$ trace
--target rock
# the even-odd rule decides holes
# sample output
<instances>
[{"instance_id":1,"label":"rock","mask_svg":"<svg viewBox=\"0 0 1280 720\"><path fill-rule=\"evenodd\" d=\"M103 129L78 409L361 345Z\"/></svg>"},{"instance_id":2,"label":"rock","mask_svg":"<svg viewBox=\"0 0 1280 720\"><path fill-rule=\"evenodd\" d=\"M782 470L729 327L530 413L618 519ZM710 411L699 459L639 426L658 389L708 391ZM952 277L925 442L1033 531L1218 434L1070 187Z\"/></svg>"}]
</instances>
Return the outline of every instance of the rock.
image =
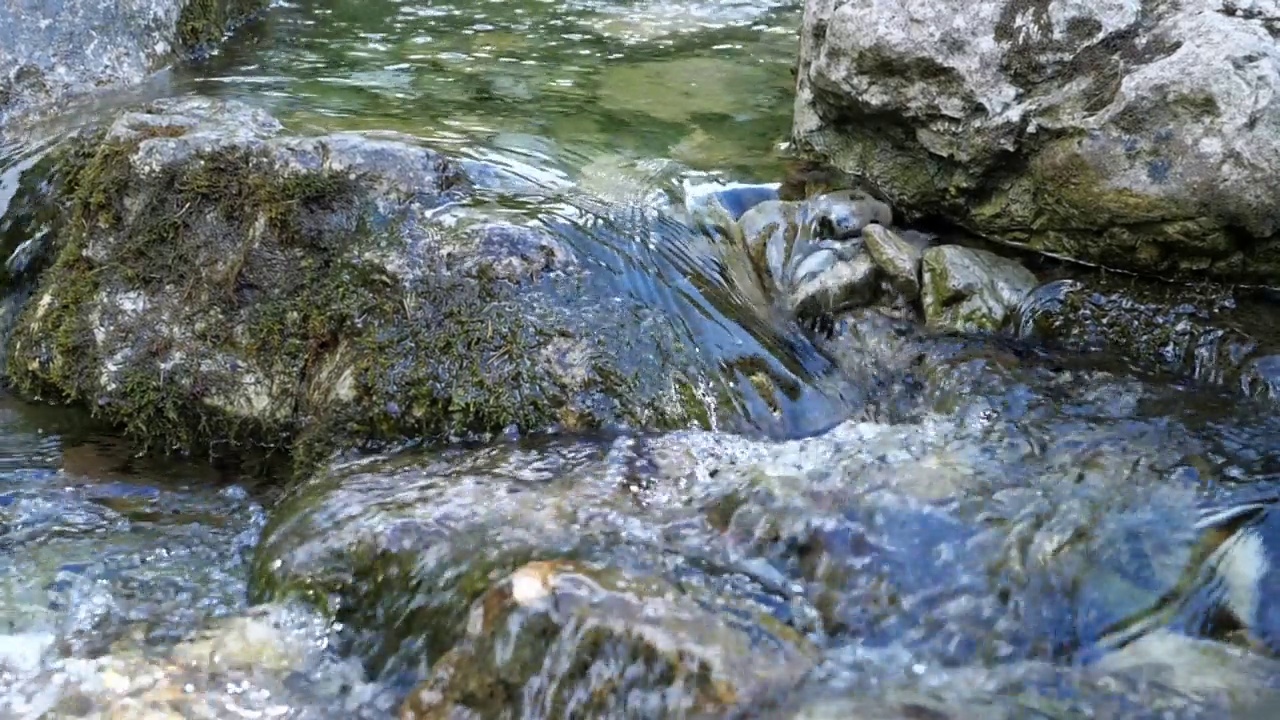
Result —
<instances>
[{"instance_id":1,"label":"rock","mask_svg":"<svg viewBox=\"0 0 1280 720\"><path fill-rule=\"evenodd\" d=\"M1252 397L1262 397L1272 400L1280 400L1280 355L1274 354L1270 354L1253 358L1248 361L1241 376L1241 387L1246 395Z\"/></svg>"},{"instance_id":2,"label":"rock","mask_svg":"<svg viewBox=\"0 0 1280 720\"><path fill-rule=\"evenodd\" d=\"M988 238L1116 268L1193 279L1208 277L1276 284L1280 277L1280 198L1269 191L1280 176L1280 86L1280 51L1267 10L1257 3L1183 1L1155 4L1129 0L1100 4L1003 0L976 7L965 0L925 0L909 3L808 1L802 25L793 138L796 148L877 189L906 215L944 217Z\"/></svg>"},{"instance_id":3,"label":"rock","mask_svg":"<svg viewBox=\"0 0 1280 720\"><path fill-rule=\"evenodd\" d=\"M922 301L927 323L933 327L943 327L963 332L999 330L1012 312L1037 285L1034 275L1015 261L1001 257L988 251L951 245L929 248L922 255Z\"/></svg>"},{"instance_id":4,"label":"rock","mask_svg":"<svg viewBox=\"0 0 1280 720\"><path fill-rule=\"evenodd\" d=\"M53 108L70 99L108 87L119 88L137 84L174 56L186 54L221 38L230 29L266 7L264 0L140 0L124 3L104 3L87 0L48 2L41 0L15 0L0 6L0 119L0 127L20 115L42 108Z\"/></svg>"},{"instance_id":5,"label":"rock","mask_svg":"<svg viewBox=\"0 0 1280 720\"><path fill-rule=\"evenodd\" d=\"M1263 717L1280 697L1275 674L1280 667L1275 661L1217 643L1161 631L1108 655L1091 665L1070 667L1044 662L999 663L986 667L928 667L895 653L882 653L888 657L861 658L868 676L851 681L837 674L839 667L824 667L817 675L825 680L805 682L781 698L760 703L728 716L734 720L769 717L799 720L1013 720L1033 714L1048 717L1121 717L1147 720L1186 719L1205 717ZM877 660L890 666L877 673L871 668Z\"/></svg>"},{"instance_id":6,"label":"rock","mask_svg":"<svg viewBox=\"0 0 1280 720\"><path fill-rule=\"evenodd\" d=\"M824 248L812 254L797 267L795 283L788 300L792 312L799 318L804 319L833 314L869 304L877 291L875 266L865 252L859 252L851 257L837 249Z\"/></svg>"},{"instance_id":7,"label":"rock","mask_svg":"<svg viewBox=\"0 0 1280 720\"><path fill-rule=\"evenodd\" d=\"M1275 674L1280 668L1280 663L1243 650L1215 642L1191 637L1162 629L1145 636L1116 651L1104 655L1094 666L1098 673L1115 674L1138 671L1148 680L1179 688L1192 701L1232 699L1254 707L1264 707L1268 699L1272 702L1280 700L1280 689L1275 686Z\"/></svg>"},{"instance_id":8,"label":"rock","mask_svg":"<svg viewBox=\"0 0 1280 720\"><path fill-rule=\"evenodd\" d=\"M44 668L17 676L6 675L0 695L0 711L11 717L76 717L119 720L195 719L212 720L232 714L253 717L347 717L365 720L392 715L394 706L390 691L367 684L357 663L336 659L326 651L330 631L320 615L300 607L266 606L246 609L243 613L203 628L196 638L173 646L151 643L116 648L112 653L81 657L48 658Z\"/></svg>"},{"instance_id":9,"label":"rock","mask_svg":"<svg viewBox=\"0 0 1280 720\"><path fill-rule=\"evenodd\" d=\"M920 265L924 244L912 244L897 233L877 223L868 225L863 231L864 242L868 252L878 268L887 276L891 285L909 301L916 299L920 292Z\"/></svg>"},{"instance_id":10,"label":"rock","mask_svg":"<svg viewBox=\"0 0 1280 720\"><path fill-rule=\"evenodd\" d=\"M589 442L563 442L532 452L510 446L442 455L414 453L339 466L299 486L278 507L254 561L252 596L259 599L301 598L340 616L352 631L351 646L377 677L425 676L428 669L465 638L469 609L498 580L537 558L547 562L570 558L618 571L636 572L658 583L678 579L682 588L700 587L710 605L752 615L750 622L760 633L790 614L787 598L775 598L748 577L705 572L672 555L676 567L653 566L655 542L672 522L696 522L688 528L700 542L698 498L715 494L714 486L648 497L647 482L690 471L691 451L735 455L752 449L730 443L725 448L653 441L660 446L651 453L622 442L609 454Z\"/></svg>"},{"instance_id":11,"label":"rock","mask_svg":"<svg viewBox=\"0 0 1280 720\"><path fill-rule=\"evenodd\" d=\"M452 717L500 718L514 712L545 717L631 716L644 708L644 716L671 716L721 711L766 689L793 685L813 664L817 651L790 628L737 621L728 613L711 610L706 598L687 597L685 591L652 578L564 561L536 561L521 567L472 603L463 640L436 663L429 678L409 695L399 715L404 720Z\"/></svg>"},{"instance_id":12,"label":"rock","mask_svg":"<svg viewBox=\"0 0 1280 720\"><path fill-rule=\"evenodd\" d=\"M708 422L708 407L698 397L720 362L689 346L671 313L607 284L608 275L591 275L572 249L582 241L565 222L543 222L488 206L474 194L463 165L397 136L288 137L274 118L240 103L207 99L162 101L122 116L103 133L81 138L61 154L61 195L68 221L52 241L56 257L20 318L7 350L9 379L25 395L80 403L124 429L144 446L159 450L294 451L297 460L368 442L626 424L657 428Z\"/></svg>"},{"instance_id":13,"label":"rock","mask_svg":"<svg viewBox=\"0 0 1280 720\"><path fill-rule=\"evenodd\" d=\"M864 193L852 191L826 193L803 201L766 200L752 204L734 224L727 220L725 209L714 214L720 226L729 226L735 245L743 249L754 274L768 296L783 298L789 309L830 307L840 309L847 304L865 301L874 268L868 261L857 259L861 252L859 237L864 227L873 222L891 222L892 214L887 205ZM762 297L755 301L763 305L769 301ZM738 249L732 246L724 252L733 253ZM741 264L743 259L729 258Z\"/></svg>"},{"instance_id":14,"label":"rock","mask_svg":"<svg viewBox=\"0 0 1280 720\"><path fill-rule=\"evenodd\" d=\"M1093 274L1049 281L1039 286L1023 300L1010 324L1020 336L1042 342L1047 341L1078 351L1111 354L1140 369L1190 378L1207 385L1236 386L1247 396L1268 397L1267 360L1280 349L1280 338L1271 319L1274 309L1269 303L1243 296L1229 288L1210 284L1175 285L1110 274Z\"/></svg>"},{"instance_id":15,"label":"rock","mask_svg":"<svg viewBox=\"0 0 1280 720\"><path fill-rule=\"evenodd\" d=\"M923 663L952 664L1042 658L1063 648L1088 648L1113 625L1149 611L1185 567L1199 537L1192 491L1169 478L1188 453L1207 452L1218 425L1199 436L1167 418L1144 419L1133 407L1107 408L1117 390L1084 376L1071 386L1044 387L1044 398L1029 401L1027 385L1008 391L1009 405L981 404L954 418L934 413L910 424L843 423L819 436L779 443L699 430L600 443L584 439L371 458L334 467L299 485L275 508L254 560L252 596L256 602L300 598L331 613L347 628L346 646L379 678L422 678L466 638L467 617L494 583L532 561L570 560L654 583L671 583L776 637L775 622L834 647L846 642L901 646Z\"/></svg>"}]
</instances>

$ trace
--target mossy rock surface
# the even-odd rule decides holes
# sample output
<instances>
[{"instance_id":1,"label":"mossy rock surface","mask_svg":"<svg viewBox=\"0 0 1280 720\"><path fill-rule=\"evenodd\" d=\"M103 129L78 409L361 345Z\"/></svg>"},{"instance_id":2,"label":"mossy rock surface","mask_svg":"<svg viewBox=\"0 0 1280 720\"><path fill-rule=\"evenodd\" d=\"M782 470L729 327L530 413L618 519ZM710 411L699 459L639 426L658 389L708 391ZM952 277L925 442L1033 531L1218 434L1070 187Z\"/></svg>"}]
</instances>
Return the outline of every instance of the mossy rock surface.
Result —
<instances>
[{"instance_id":1,"label":"mossy rock surface","mask_svg":"<svg viewBox=\"0 0 1280 720\"><path fill-rule=\"evenodd\" d=\"M507 221L476 196L464 167L433 151L402 140L349 135L288 137L272 117L238 103L197 99L156 103L66 147L58 160L67 220L55 239L53 262L21 316L8 349L10 381L26 396L82 404L121 427L148 449L237 454L253 450L293 452L305 461L371 443L562 428L587 429L619 423L655 428L694 424L707 418L694 387L704 369L660 323L643 323L647 307L595 294L572 250L540 225Z\"/></svg>"},{"instance_id":2,"label":"mossy rock surface","mask_svg":"<svg viewBox=\"0 0 1280 720\"><path fill-rule=\"evenodd\" d=\"M964 332L1000 330L1025 297L1037 286L1036 276L1015 260L1001 257L988 251L953 245L941 245L930 248L923 253L921 264L922 305L927 323L931 326Z\"/></svg>"},{"instance_id":3,"label":"mossy rock surface","mask_svg":"<svg viewBox=\"0 0 1280 720\"><path fill-rule=\"evenodd\" d=\"M616 451L586 439L499 445L478 449L403 453L342 464L294 486L273 510L252 564L251 596L255 602L287 598L303 600L339 619L350 629L349 645L376 677L426 679L431 667L468 637L468 616L494 584L531 562L586 562L604 571L630 574L662 585L679 578L678 586L700 598L708 619L749 629L726 631L734 637L774 635L795 646L779 652L797 652L808 644L784 624L767 591L753 581L713 567L689 565L681 553L664 555L662 535L686 524L689 547L706 545L713 566L720 533L701 526L702 503L732 489L732 483L692 484L678 492L656 492L648 503L624 482L634 464L648 469L633 481L662 483L700 468L763 457L769 448L737 437L696 432L671 434ZM534 643L524 654L536 657L547 648Z\"/></svg>"},{"instance_id":4,"label":"mossy rock surface","mask_svg":"<svg viewBox=\"0 0 1280 720\"><path fill-rule=\"evenodd\" d=\"M177 48L179 52L186 53L204 51L211 44L221 40L227 32L254 15L266 9L269 3L264 0L186 0L182 5L176 30Z\"/></svg>"},{"instance_id":5,"label":"mossy rock surface","mask_svg":"<svg viewBox=\"0 0 1280 720\"><path fill-rule=\"evenodd\" d=\"M470 607L465 638L435 664L427 681L410 693L399 714L403 720L425 720L465 715L480 718L504 718L514 711L530 718L714 715L772 689L790 687L815 664L817 649L786 626L761 624L745 612L741 618L716 609L715 598L644 574L623 572L587 563L535 560L498 581Z\"/></svg>"}]
</instances>

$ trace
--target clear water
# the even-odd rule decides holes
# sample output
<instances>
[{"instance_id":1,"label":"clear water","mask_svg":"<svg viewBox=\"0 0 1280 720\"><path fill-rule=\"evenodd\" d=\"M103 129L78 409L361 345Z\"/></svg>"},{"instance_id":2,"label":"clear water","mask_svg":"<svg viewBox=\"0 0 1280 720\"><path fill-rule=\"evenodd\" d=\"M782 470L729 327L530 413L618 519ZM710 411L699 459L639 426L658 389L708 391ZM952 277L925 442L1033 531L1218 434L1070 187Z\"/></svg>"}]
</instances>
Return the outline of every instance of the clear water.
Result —
<instances>
[{"instance_id":1,"label":"clear water","mask_svg":"<svg viewBox=\"0 0 1280 720\"><path fill-rule=\"evenodd\" d=\"M0 242L7 253L19 247L40 224L23 202L38 177L31 170L60 133L141 98L192 94L233 97L265 106L295 131L396 130L462 154L507 163L532 177L567 178L615 200L649 198L676 174L707 173L742 181L776 182L784 169L780 147L790 123L799 2L763 0L404 0L313 0L278 3L208 59L161 72L146 86L78 106L0 145ZM76 411L54 412L0 397L0 718L52 716L158 717L387 717L406 688L368 679L357 664L330 650L343 634L301 608L248 608L248 556L262 529L267 499L255 485L201 466L135 459ZM853 359L832 350L849 368L870 358L889 366L922 351L933 355L928 404L955 411L949 437L927 439L943 449L916 464L948 471L947 458L991 471L1011 456L1040 460L1052 445L1054 468L1090 465L1125 451L1144 456L1181 489L1278 482L1280 439L1270 406L1163 384L1156 390L1116 369L1019 367L1002 348L970 349L960 342L919 347L888 331L867 336ZM812 683L836 689L831 717L844 717L838 679L876 683L867 666L913 670L912 657L859 654L855 644L831 651ZM830 523L830 539L863 521L840 503L848 483L838 476L785 511L765 506L807 533L812 517ZM564 476L579 471L550 452L541 460ZM1058 497L1101 504L1097 487L1075 496L1069 488ZM909 532L897 531L895 552L911 553ZM1008 476L1024 480L1037 468L1029 461ZM396 503L414 505L398 486L386 491ZM746 331L733 326L715 339L727 343ZM1143 529L1161 526L1157 509L1143 519ZM653 517L637 512L635 540ZM689 534L704 550L718 539ZM892 469L893 449L874 459ZM1049 527L1033 539L1047 544L1056 528ZM890 634L898 629L892 618L877 628ZM961 677L954 685L989 687ZM764 560L734 556L744 566Z\"/></svg>"},{"instance_id":2,"label":"clear water","mask_svg":"<svg viewBox=\"0 0 1280 720\"><path fill-rule=\"evenodd\" d=\"M578 171L617 162L617 158L678 161L693 169L724 172L762 181L776 180L780 170L776 148L789 128L798 3L768 0L612 2L578 1L378 2L280 2L265 20L245 29L209 63L175 73L175 85L204 94L233 96L267 105L287 124L299 130L398 130L458 149L499 148L533 155L540 167Z\"/></svg>"}]
</instances>

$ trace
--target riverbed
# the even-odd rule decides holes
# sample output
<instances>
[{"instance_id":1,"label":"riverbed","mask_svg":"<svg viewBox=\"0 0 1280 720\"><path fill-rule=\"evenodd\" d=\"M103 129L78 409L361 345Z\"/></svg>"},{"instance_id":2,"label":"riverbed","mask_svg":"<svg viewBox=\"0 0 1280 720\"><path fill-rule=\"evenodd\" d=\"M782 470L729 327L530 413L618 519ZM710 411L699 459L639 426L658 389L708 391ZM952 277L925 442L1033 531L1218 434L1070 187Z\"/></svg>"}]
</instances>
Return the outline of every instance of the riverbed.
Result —
<instances>
[{"instance_id":1,"label":"riverbed","mask_svg":"<svg viewBox=\"0 0 1280 720\"><path fill-rule=\"evenodd\" d=\"M726 650L753 652L777 671L723 670L752 692L706 699L694 680L665 692L632 689L649 704L760 717L1195 717L1209 708L1254 718L1280 696L1275 648L1213 625L1209 605L1170 610L1166 595L1198 555L1197 512L1280 490L1280 426L1272 397L1204 381L1215 373L1175 358L1044 347L1027 338L933 335L893 318L853 317L825 336L790 325L771 329L789 342L766 343L735 309L718 306L710 321L686 324L688 343L710 352L762 346L802 381L778 422L705 427L665 436L509 439L353 461L284 500L284 520L267 530L281 490L271 477L139 454L82 410L0 400L0 717L372 718L393 716L430 673L515 673L457 650L435 665L461 633L473 600L486 609L508 573L537 571L549 588L562 577L587 578L640 636L651 631L714 667ZM0 238L9 253L7 317L25 300L22 251L41 221L27 206L39 162L64 133L141 99L201 96L236 99L266 109L296 134L394 131L458 156L488 163L533 186L575 185L616 206L660 204L692 182L777 183L786 172L799 2L737 0L496 0L465 2L308 0L277 3L206 58L162 71L142 87L38 124L0 149ZM409 582L354 573L319 558L351 537L376 534L394 556L448 530ZM594 639L575 625L526 678L524 717L555 718L573 703L546 687L572 685L574 653ZM596 256L621 289L654 301L712 283L653 271L657 256L611 246ZM1122 655L1099 645L1117 626L1160 620ZM305 603L298 578L331 583L328 601ZM1264 328L1274 309L1250 295L1243 315ZM595 659L598 685L607 688L622 659ZM512 647L541 647L513 629ZM691 598L675 611L653 599ZM537 566L538 558L586 564Z\"/></svg>"}]
</instances>

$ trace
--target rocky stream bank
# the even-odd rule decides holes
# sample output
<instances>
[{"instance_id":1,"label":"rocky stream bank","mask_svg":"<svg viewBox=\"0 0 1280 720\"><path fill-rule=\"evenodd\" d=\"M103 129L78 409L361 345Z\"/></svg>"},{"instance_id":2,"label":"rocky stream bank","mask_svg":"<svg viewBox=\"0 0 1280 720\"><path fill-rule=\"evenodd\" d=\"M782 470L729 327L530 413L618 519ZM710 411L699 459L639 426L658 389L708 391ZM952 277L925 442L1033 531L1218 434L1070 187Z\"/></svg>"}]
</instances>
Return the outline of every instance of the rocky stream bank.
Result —
<instances>
[{"instance_id":1,"label":"rocky stream bank","mask_svg":"<svg viewBox=\"0 0 1280 720\"><path fill-rule=\"evenodd\" d=\"M1084 212L1032 172L1067 148L1065 130L1044 147L962 103L865 78L941 62L893 59L918 39L919 24L876 15L878 36L851 38L850 23L889 6L811 0L805 8L795 139L804 172L779 184L738 183L680 168L636 192L589 177L526 173L393 131L302 133L250 102L195 96L136 102L66 136L23 168L4 215L4 378L23 400L74 407L103 424L89 440L0 403L0 430L24 469L0 467L0 541L13 566L0 574L0 711L18 717L556 718L591 717L790 718L1259 717L1280 700L1280 512L1280 361L1273 306L1252 287L1164 281L1058 261L1028 248L1133 270L1271 282L1266 228L1246 222L1255 205L1134 219L1135 185L1091 226L1073 224ZM997 65L1012 76L1041 73L1001 111L1047 126L1052 104L1073 92L1067 59L1031 44ZM1101 32L1167 33L1200 15L1142 7L1139 26L1098 9ZM952 25L1006 41L1024 17L986 18L999 3ZM925 123L912 138L867 133L892 116ZM180 467L181 483L155 479L167 455L217 462ZM986 196L995 167L1033 171ZM1020 208L973 211L999 195L1037 216L1019 226ZM955 42L946 51L955 66L983 44ZM1061 20L1049 2L1034 26L1048 33ZM933 23L948 4L913 4ZM1131 64L1130 45L1104 46ZM930 170L903 185L905 166Z\"/></svg>"}]
</instances>

